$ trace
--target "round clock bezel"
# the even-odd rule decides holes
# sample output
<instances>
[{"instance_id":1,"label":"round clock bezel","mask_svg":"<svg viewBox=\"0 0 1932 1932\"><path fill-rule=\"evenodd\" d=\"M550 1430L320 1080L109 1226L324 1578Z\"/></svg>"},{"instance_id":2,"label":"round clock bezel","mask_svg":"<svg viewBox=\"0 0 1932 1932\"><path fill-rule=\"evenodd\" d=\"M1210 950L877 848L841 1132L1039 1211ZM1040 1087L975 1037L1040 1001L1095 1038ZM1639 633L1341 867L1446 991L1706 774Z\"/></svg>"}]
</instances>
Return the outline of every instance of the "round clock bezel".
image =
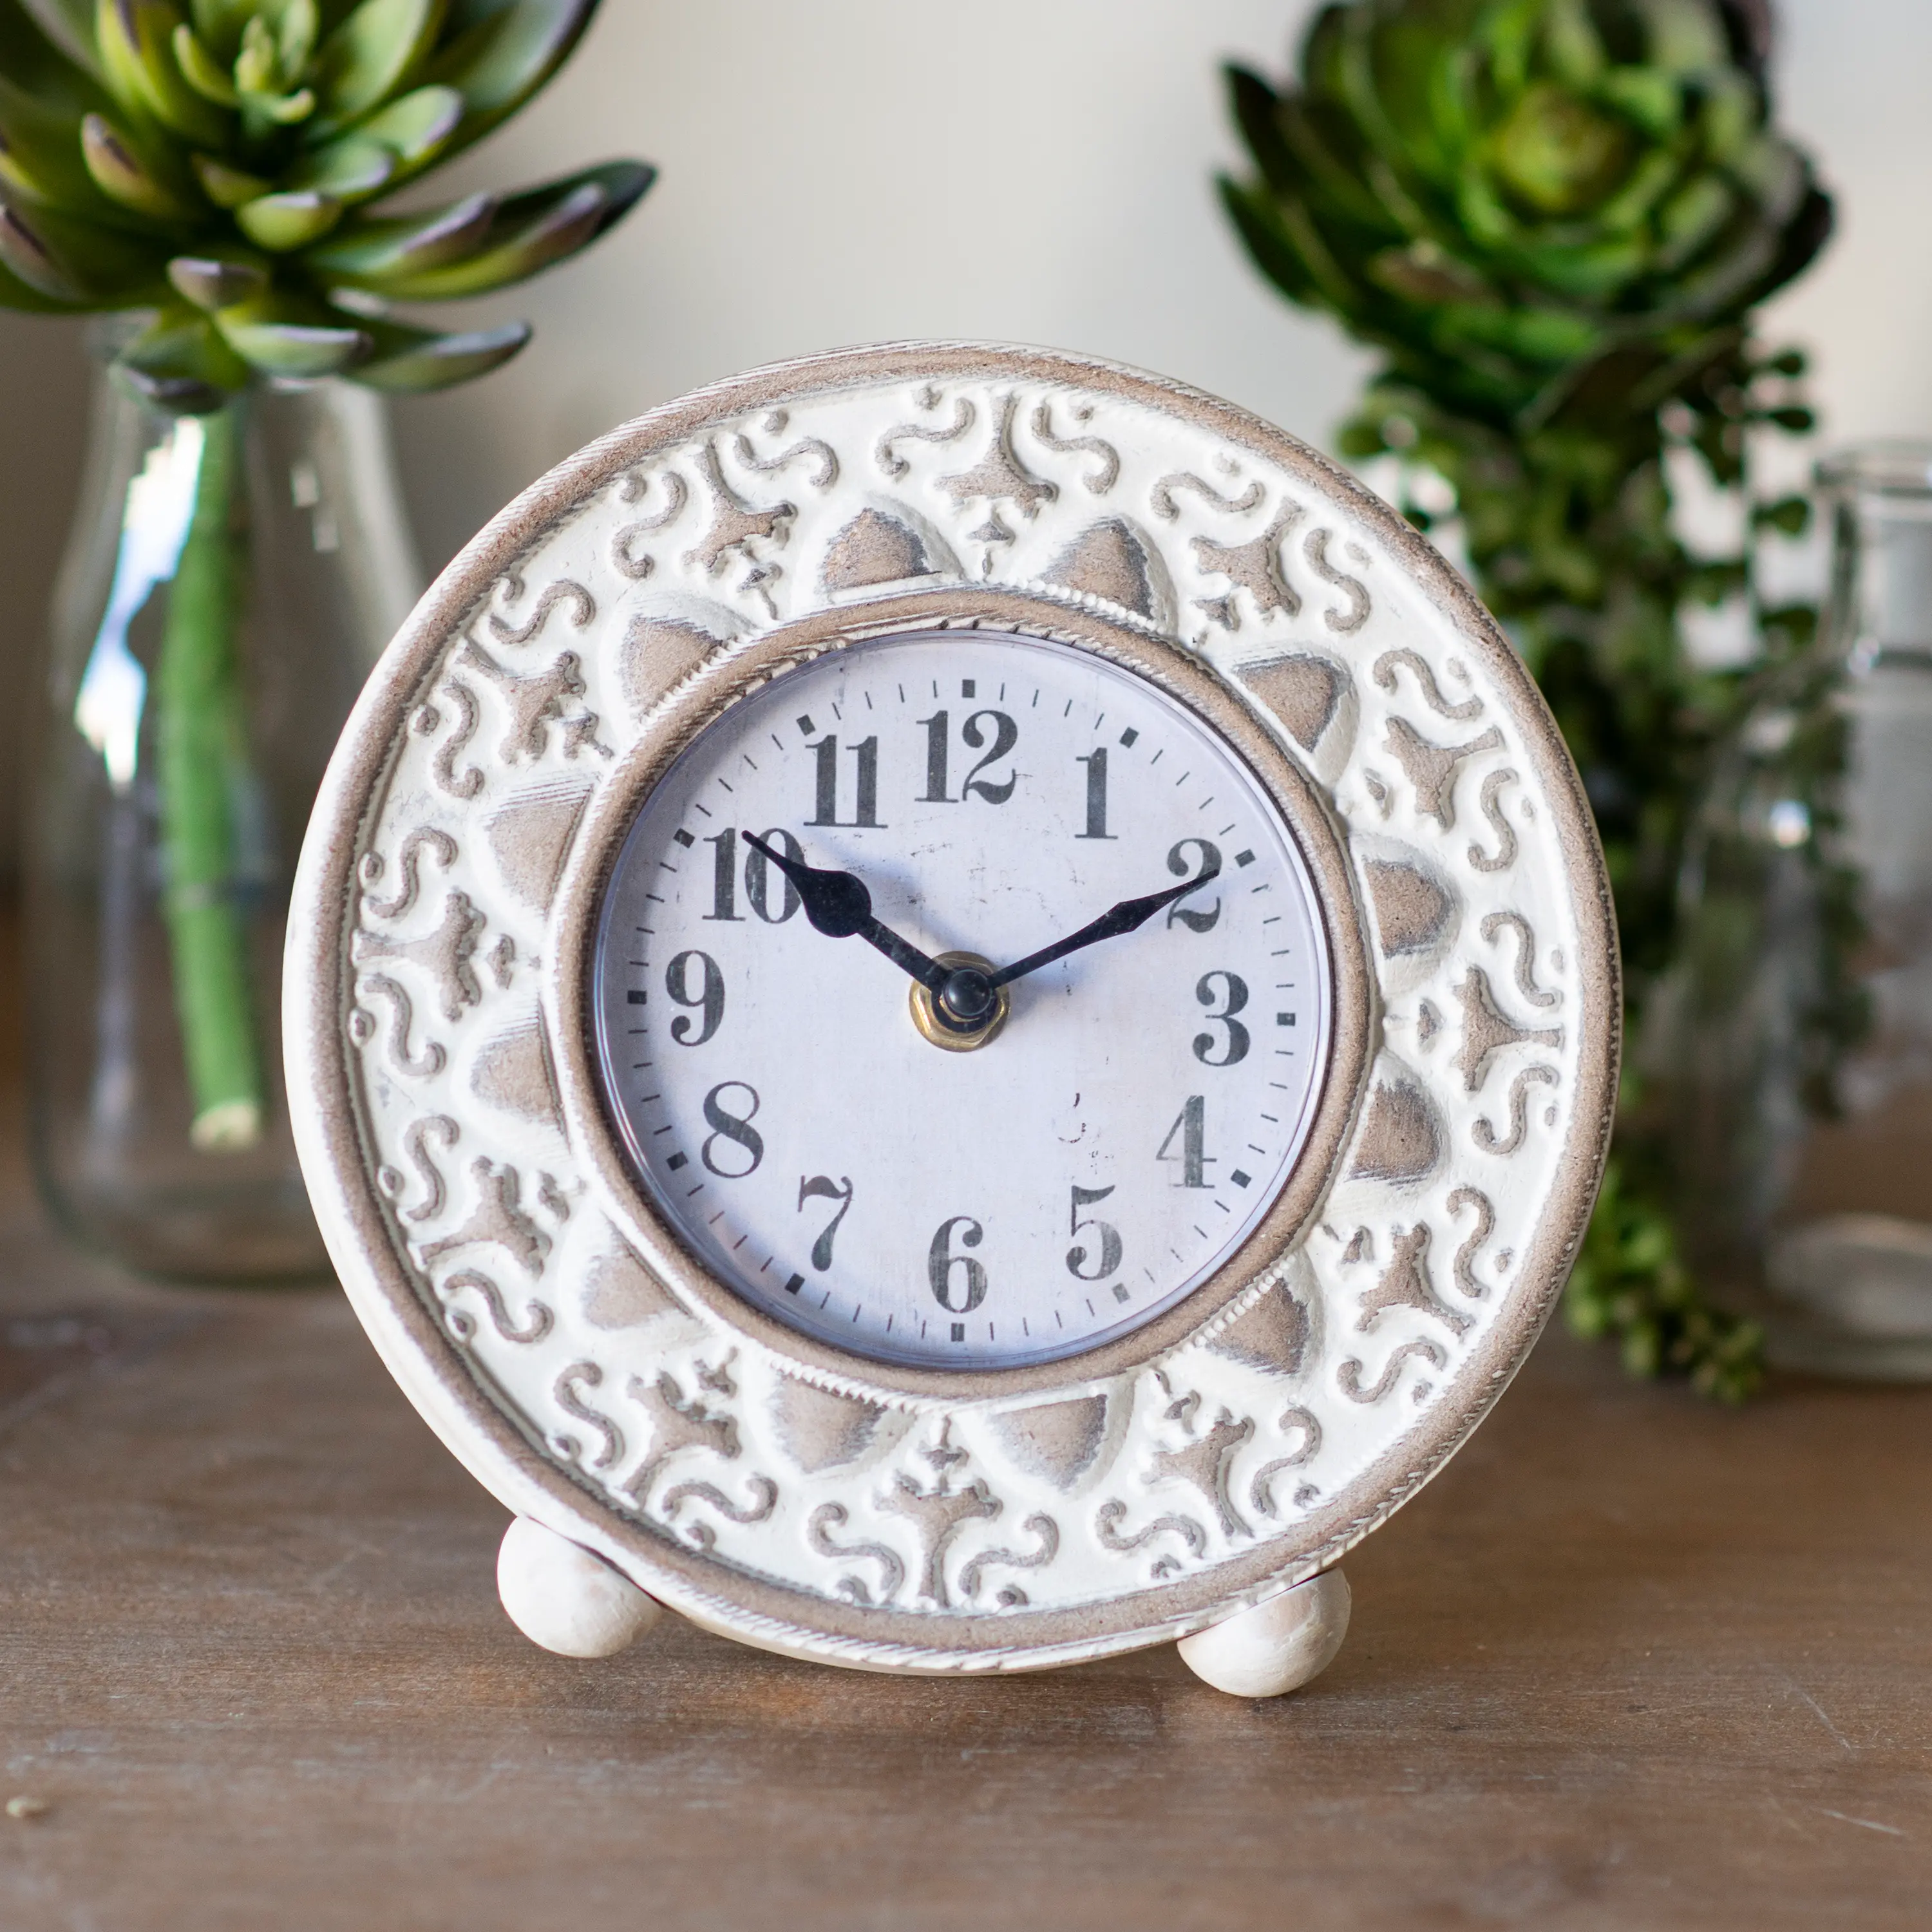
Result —
<instances>
[{"instance_id":1,"label":"round clock bezel","mask_svg":"<svg viewBox=\"0 0 1932 1932\"><path fill-rule=\"evenodd\" d=\"M566 1130L589 1166L604 1211L674 1294L806 1372L878 1396L968 1400L1078 1388L1138 1369L1198 1334L1240 1293L1281 1267L1326 1196L1360 1101L1372 1058L1376 1004L1366 931L1340 836L1315 788L1210 668L1174 646L1081 610L1061 610L1026 595L949 586L818 612L759 635L716 658L661 704L589 807L553 903L548 930L544 1009ZM1250 1233L1209 1277L1138 1328L1047 1362L961 1370L920 1368L838 1349L763 1312L710 1270L662 1213L636 1173L598 1078L595 1004L597 939L612 871L632 824L676 758L744 697L831 653L886 638L946 629L1033 638L1086 652L1152 685L1208 730L1237 759L1282 816L1312 887L1325 952L1330 1004L1326 1064L1318 1071L1308 1132L1284 1182Z\"/></svg>"}]
</instances>

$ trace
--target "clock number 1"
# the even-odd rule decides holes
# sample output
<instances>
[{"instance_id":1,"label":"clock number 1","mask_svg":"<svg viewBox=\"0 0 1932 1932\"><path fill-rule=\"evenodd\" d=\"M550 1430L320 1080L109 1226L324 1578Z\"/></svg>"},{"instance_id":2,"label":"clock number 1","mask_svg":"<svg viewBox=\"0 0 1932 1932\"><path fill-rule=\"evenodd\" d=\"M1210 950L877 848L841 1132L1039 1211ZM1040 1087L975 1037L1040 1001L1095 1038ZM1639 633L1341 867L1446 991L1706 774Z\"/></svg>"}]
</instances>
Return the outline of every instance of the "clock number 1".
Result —
<instances>
[{"instance_id":1,"label":"clock number 1","mask_svg":"<svg viewBox=\"0 0 1932 1932\"><path fill-rule=\"evenodd\" d=\"M1104 747L1075 760L1086 766L1085 829L1076 836L1086 839L1109 840L1114 837L1107 830L1108 806L1108 752Z\"/></svg>"}]
</instances>

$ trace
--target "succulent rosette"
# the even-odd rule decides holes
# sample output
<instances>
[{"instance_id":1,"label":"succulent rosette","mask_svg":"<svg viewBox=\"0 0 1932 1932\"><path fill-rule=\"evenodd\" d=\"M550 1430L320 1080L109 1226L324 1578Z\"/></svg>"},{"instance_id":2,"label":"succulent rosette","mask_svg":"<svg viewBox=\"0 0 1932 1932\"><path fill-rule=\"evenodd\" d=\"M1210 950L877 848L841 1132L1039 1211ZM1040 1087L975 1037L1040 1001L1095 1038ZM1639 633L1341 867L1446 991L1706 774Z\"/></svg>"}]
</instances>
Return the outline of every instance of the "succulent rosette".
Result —
<instances>
[{"instance_id":1,"label":"succulent rosette","mask_svg":"<svg viewBox=\"0 0 1932 1932\"><path fill-rule=\"evenodd\" d=\"M594 0L0 0L0 305L52 312L142 309L152 318L119 354L117 371L152 400L181 410L208 410L258 376L310 378L340 374L390 392L434 389L498 367L528 340L528 326L443 333L398 318L391 307L483 295L513 285L586 247L623 215L649 187L654 171L635 160L610 161L512 194L474 194L442 206L387 215L382 202L501 124L550 78L584 32Z\"/></svg>"},{"instance_id":2,"label":"succulent rosette","mask_svg":"<svg viewBox=\"0 0 1932 1932\"><path fill-rule=\"evenodd\" d=\"M1773 126L1766 71L1771 24L1766 0L1344 0L1316 15L1288 85L1231 68L1232 106L1252 171L1220 184L1226 207L1257 266L1292 301L1329 314L1386 358L1340 441L1347 456L1402 458L1406 512L1425 530L1453 515L1478 587L1538 676L1578 764L1601 835L1617 908L1630 1028L1675 957L1684 838L1712 748L1738 708L1740 679L1700 668L1683 646L1685 606L1754 596L1756 533L1804 527L1804 501L1748 502L1748 539L1732 556L1694 555L1673 524L1666 451L1673 442L1696 450L1718 488L1750 498L1752 435L1767 428L1802 434L1813 422L1796 389L1802 355L1761 352L1750 334L1755 307L1806 267L1830 232L1832 208L1805 157ZM1676 1254L1672 1174L1642 1082L1628 1061L1616 1155L1569 1302L1576 1325L1618 1336L1634 1367L1684 1369L1715 1394L1741 1395L1756 1375L1757 1331L1711 1308ZM1768 657L1802 648L1815 612L1753 609Z\"/></svg>"},{"instance_id":3,"label":"succulent rosette","mask_svg":"<svg viewBox=\"0 0 1932 1932\"><path fill-rule=\"evenodd\" d=\"M1735 342L1741 317L1808 264L1828 232L1832 212L1804 155L1769 126L1759 16L1738 0L1362 0L1322 10L1304 43L1299 87L1279 92L1250 70L1230 71L1236 116L1257 170L1253 179L1222 184L1226 206L1257 262L1292 299L1333 312L1360 338L1386 347L1396 370L1482 416L1548 417L1606 359L1625 385L1642 364L1660 400Z\"/></svg>"}]
</instances>

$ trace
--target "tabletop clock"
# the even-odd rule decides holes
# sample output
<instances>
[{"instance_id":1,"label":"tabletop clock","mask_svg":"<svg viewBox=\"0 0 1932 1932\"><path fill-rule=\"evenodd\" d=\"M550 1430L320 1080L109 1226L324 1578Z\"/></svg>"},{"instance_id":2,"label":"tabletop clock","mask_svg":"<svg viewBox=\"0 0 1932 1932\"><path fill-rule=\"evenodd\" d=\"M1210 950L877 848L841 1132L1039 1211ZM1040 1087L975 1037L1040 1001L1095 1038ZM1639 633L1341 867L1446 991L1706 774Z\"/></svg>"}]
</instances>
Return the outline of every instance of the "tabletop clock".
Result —
<instances>
[{"instance_id":1,"label":"tabletop clock","mask_svg":"<svg viewBox=\"0 0 1932 1932\"><path fill-rule=\"evenodd\" d=\"M1508 1382L1561 1287L1598 1184L1614 1092L1619 997L1601 858L1574 771L1528 674L1454 572L1378 500L1301 444L1209 396L1105 363L1029 350L919 343L829 355L751 374L656 410L586 448L519 498L442 574L381 662L338 750L304 853L291 926L284 1033L304 1168L340 1276L387 1366L454 1454L514 1514L497 1571L508 1612L535 1641L578 1656L611 1653L667 1608L752 1646L863 1669L932 1672L1033 1670L1172 1641L1208 1682L1246 1696L1291 1690L1335 1654L1348 1611L1338 1560L1439 1468Z\"/></svg>"}]
</instances>

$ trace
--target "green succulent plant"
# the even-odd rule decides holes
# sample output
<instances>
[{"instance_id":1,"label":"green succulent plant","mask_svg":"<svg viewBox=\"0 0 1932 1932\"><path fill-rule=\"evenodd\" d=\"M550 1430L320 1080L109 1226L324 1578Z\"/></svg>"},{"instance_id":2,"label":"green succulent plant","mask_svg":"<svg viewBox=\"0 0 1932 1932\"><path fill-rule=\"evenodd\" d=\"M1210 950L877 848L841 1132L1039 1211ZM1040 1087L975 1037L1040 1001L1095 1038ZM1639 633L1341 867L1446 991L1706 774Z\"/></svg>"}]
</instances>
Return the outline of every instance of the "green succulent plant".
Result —
<instances>
[{"instance_id":1,"label":"green succulent plant","mask_svg":"<svg viewBox=\"0 0 1932 1932\"><path fill-rule=\"evenodd\" d=\"M1351 0L1324 8L1306 35L1296 81L1279 88L1245 68L1228 69L1233 112L1253 170L1220 184L1226 208L1255 263L1292 301L1329 314L1385 358L1340 441L1350 457L1400 456L1408 476L1446 478L1478 588L1540 680L1576 760L1603 838L1618 914L1631 1033L1674 950L1683 841L1712 746L1740 705L1742 679L1697 670L1684 650L1680 614L1690 604L1750 597L1769 660L1784 662L1809 640L1814 612L1756 605L1754 548L1764 532L1801 531L1809 512L1802 499L1755 501L1750 454L1757 431L1809 430L1800 356L1761 352L1750 333L1754 308L1806 267L1828 236L1832 211L1806 159L1772 124L1766 73L1770 22L1762 0ZM1755 1376L1756 1330L1710 1306L1678 1258L1670 1165L1640 1082L1628 1071L1612 1169L1587 1265L1573 1278L1570 1312L1580 1327L1622 1337L1632 1366L1682 1369L1716 1394L1741 1395ZM1733 556L1694 556L1673 530L1666 450L1694 449L1718 485L1750 499L1749 539ZM1425 530L1445 514L1442 503L1404 505Z\"/></svg>"},{"instance_id":2,"label":"green succulent plant","mask_svg":"<svg viewBox=\"0 0 1932 1932\"><path fill-rule=\"evenodd\" d=\"M442 206L385 215L379 204L496 128L549 80L586 28L598 0L0 0L0 306L44 312L139 311L112 365L122 386L172 418L170 435L191 455L194 507L172 579L149 695L163 898L195 1148L215 1154L257 1142L267 1117L261 1036L238 862L237 801L250 792L238 628L251 585L245 516L237 512L249 392L262 379L303 381L339 375L391 392L434 389L488 372L524 346L529 326L442 333L397 316L392 306L481 296L511 286L581 250L620 220L650 185L654 170L636 160L614 160L516 194L474 193Z\"/></svg>"},{"instance_id":3,"label":"green succulent plant","mask_svg":"<svg viewBox=\"0 0 1932 1932\"><path fill-rule=\"evenodd\" d=\"M527 325L445 334L397 318L390 307L486 294L519 282L586 247L622 216L650 186L654 171L635 160L610 161L511 195L478 193L432 209L385 215L380 204L500 125L549 80L585 30L595 0L0 0L0 306L56 312L140 309L152 315L118 356L117 371L151 400L180 410L211 410L257 376L310 378L339 373L390 392L437 388L498 367L529 339Z\"/></svg>"}]
</instances>

